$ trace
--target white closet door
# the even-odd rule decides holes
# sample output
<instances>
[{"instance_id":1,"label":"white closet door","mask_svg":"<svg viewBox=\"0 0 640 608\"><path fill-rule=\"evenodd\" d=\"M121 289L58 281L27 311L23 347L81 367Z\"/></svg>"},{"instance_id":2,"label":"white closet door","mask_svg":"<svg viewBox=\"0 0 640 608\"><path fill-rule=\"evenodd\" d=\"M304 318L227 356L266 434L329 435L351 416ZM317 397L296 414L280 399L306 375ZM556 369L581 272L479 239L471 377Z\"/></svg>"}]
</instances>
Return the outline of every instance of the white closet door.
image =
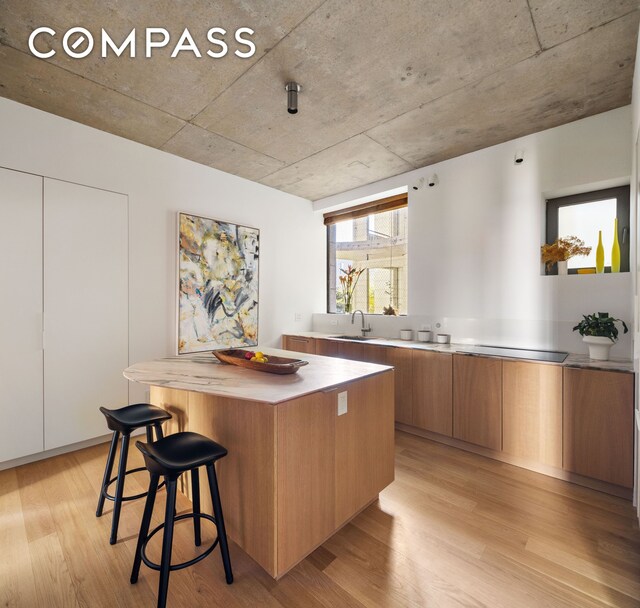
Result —
<instances>
[{"instance_id":1,"label":"white closet door","mask_svg":"<svg viewBox=\"0 0 640 608\"><path fill-rule=\"evenodd\" d=\"M92 188L44 178L44 412L45 449L52 449L108 433L103 415L98 410L99 406L120 407L128 404L128 385L122 374L128 363L128 265L127 200L125 196Z\"/></svg>"},{"instance_id":2,"label":"white closet door","mask_svg":"<svg viewBox=\"0 0 640 608\"><path fill-rule=\"evenodd\" d=\"M0 311L0 462L43 451L43 387L42 364L42 178L0 168L0 283L1 287Z\"/></svg>"}]
</instances>

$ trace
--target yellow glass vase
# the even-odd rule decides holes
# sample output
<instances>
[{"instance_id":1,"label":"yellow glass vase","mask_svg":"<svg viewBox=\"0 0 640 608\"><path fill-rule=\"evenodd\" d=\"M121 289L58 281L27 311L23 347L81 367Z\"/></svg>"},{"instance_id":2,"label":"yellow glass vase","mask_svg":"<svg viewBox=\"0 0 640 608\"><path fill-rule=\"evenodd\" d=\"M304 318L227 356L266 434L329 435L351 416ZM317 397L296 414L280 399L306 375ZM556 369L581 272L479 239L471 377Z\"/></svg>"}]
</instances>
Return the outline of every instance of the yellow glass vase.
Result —
<instances>
[{"instance_id":1,"label":"yellow glass vase","mask_svg":"<svg viewBox=\"0 0 640 608\"><path fill-rule=\"evenodd\" d=\"M596 273L604 273L604 249L602 241L602 232L600 229L599 234L599 239L596 251Z\"/></svg>"},{"instance_id":2,"label":"yellow glass vase","mask_svg":"<svg viewBox=\"0 0 640 608\"><path fill-rule=\"evenodd\" d=\"M618 237L618 221L615 217L614 224L614 235L612 251L611 264L611 272L616 273L620 272L620 247Z\"/></svg>"}]
</instances>

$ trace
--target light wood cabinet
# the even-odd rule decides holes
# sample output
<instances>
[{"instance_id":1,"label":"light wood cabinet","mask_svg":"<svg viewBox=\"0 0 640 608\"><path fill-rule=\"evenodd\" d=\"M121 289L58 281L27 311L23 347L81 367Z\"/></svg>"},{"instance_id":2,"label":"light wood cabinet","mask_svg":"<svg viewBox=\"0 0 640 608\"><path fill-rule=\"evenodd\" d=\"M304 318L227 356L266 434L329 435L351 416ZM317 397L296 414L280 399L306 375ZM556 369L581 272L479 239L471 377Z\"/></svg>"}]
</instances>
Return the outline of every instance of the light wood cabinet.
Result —
<instances>
[{"instance_id":1,"label":"light wood cabinet","mask_svg":"<svg viewBox=\"0 0 640 608\"><path fill-rule=\"evenodd\" d=\"M563 466L565 470L628 488L633 487L633 404L634 374L595 370L564 368L563 453Z\"/></svg>"},{"instance_id":2,"label":"light wood cabinet","mask_svg":"<svg viewBox=\"0 0 640 608\"><path fill-rule=\"evenodd\" d=\"M360 361L365 361L364 350L364 345L358 342L338 341L338 357L351 360Z\"/></svg>"},{"instance_id":3,"label":"light wood cabinet","mask_svg":"<svg viewBox=\"0 0 640 608\"><path fill-rule=\"evenodd\" d=\"M372 344L368 344L364 343L364 360L367 362L385 365L390 365L389 362L390 355L389 354L392 349L389 347Z\"/></svg>"},{"instance_id":4,"label":"light wood cabinet","mask_svg":"<svg viewBox=\"0 0 640 608\"><path fill-rule=\"evenodd\" d=\"M461 355L453 355L453 437L474 444L498 451L502 449L502 360L493 358Z\"/></svg>"},{"instance_id":5,"label":"light wood cabinet","mask_svg":"<svg viewBox=\"0 0 640 608\"><path fill-rule=\"evenodd\" d=\"M411 425L413 422L413 388L412 357L413 349L398 347L388 349L387 364L395 367L395 420L398 422Z\"/></svg>"},{"instance_id":6,"label":"light wood cabinet","mask_svg":"<svg viewBox=\"0 0 640 608\"><path fill-rule=\"evenodd\" d=\"M522 361L503 361L503 451L514 456L530 461L558 468L562 468L562 367Z\"/></svg>"},{"instance_id":7,"label":"light wood cabinet","mask_svg":"<svg viewBox=\"0 0 640 608\"><path fill-rule=\"evenodd\" d=\"M291 335L284 335L282 339L283 349L301 353L316 354L316 341L314 338Z\"/></svg>"},{"instance_id":8,"label":"light wood cabinet","mask_svg":"<svg viewBox=\"0 0 640 608\"><path fill-rule=\"evenodd\" d=\"M451 355L425 351L415 350L412 355L413 399L413 426L451 437L453 430L453 359Z\"/></svg>"},{"instance_id":9,"label":"light wood cabinet","mask_svg":"<svg viewBox=\"0 0 640 608\"><path fill-rule=\"evenodd\" d=\"M319 338L315 339L315 354L319 355L326 356L338 357L338 344L336 341Z\"/></svg>"},{"instance_id":10,"label":"light wood cabinet","mask_svg":"<svg viewBox=\"0 0 640 608\"><path fill-rule=\"evenodd\" d=\"M471 444L492 450L495 458L565 478L565 471L611 484L612 490L633 487L633 410L634 374L620 372L570 368L529 361L502 360L498 358L445 353L376 344L286 336L282 339L288 349L393 366L395 370L395 421L416 429L416 434L426 431L466 442L459 447L473 450Z\"/></svg>"},{"instance_id":11,"label":"light wood cabinet","mask_svg":"<svg viewBox=\"0 0 640 608\"><path fill-rule=\"evenodd\" d=\"M152 386L150 390L151 402L171 411L177 417L169 422L174 430L194 431L216 439L230 451L216 466L219 484L224 503L225 522L229 537L274 577L280 577L333 534L336 530L373 500L394 478L393 374L389 371L353 381L336 389L323 390L274 405L258 401L243 401L218 395ZM202 509L212 511L206 484L200 483ZM347 413L337 415L338 395L347 391ZM191 486L187 483L182 490L191 498Z\"/></svg>"}]
</instances>

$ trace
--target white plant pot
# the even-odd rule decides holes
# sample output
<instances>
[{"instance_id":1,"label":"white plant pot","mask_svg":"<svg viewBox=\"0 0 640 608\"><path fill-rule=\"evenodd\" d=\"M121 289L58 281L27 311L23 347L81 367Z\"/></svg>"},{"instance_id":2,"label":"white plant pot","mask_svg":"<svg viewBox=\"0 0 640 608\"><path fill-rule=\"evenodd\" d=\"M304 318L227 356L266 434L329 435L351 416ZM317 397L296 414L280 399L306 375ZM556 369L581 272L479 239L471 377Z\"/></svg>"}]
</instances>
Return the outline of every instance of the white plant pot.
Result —
<instances>
[{"instance_id":1,"label":"white plant pot","mask_svg":"<svg viewBox=\"0 0 640 608\"><path fill-rule=\"evenodd\" d=\"M608 337L594 336L584 336L583 341L589 346L589 359L605 361L609 359L609 353L610 349L615 343L611 341Z\"/></svg>"},{"instance_id":2,"label":"white plant pot","mask_svg":"<svg viewBox=\"0 0 640 608\"><path fill-rule=\"evenodd\" d=\"M557 263L557 267L558 275L567 275L568 273L568 263L565 259L564 261L558 261Z\"/></svg>"}]
</instances>

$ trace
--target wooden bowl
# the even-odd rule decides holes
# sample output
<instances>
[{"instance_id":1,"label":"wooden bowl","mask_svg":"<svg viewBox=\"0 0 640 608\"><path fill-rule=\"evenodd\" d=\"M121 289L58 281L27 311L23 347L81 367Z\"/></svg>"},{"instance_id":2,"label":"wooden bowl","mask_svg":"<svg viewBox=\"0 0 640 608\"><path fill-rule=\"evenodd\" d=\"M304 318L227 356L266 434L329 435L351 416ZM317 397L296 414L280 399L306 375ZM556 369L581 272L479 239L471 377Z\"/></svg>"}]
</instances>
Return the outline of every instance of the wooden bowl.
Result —
<instances>
[{"instance_id":1,"label":"wooden bowl","mask_svg":"<svg viewBox=\"0 0 640 608\"><path fill-rule=\"evenodd\" d=\"M247 360L245 357L247 351L239 349L231 349L222 351L213 351L214 356L222 362L253 370L283 375L296 373L300 367L307 365L309 361L273 356L268 356L268 362L264 363L256 361Z\"/></svg>"}]
</instances>

